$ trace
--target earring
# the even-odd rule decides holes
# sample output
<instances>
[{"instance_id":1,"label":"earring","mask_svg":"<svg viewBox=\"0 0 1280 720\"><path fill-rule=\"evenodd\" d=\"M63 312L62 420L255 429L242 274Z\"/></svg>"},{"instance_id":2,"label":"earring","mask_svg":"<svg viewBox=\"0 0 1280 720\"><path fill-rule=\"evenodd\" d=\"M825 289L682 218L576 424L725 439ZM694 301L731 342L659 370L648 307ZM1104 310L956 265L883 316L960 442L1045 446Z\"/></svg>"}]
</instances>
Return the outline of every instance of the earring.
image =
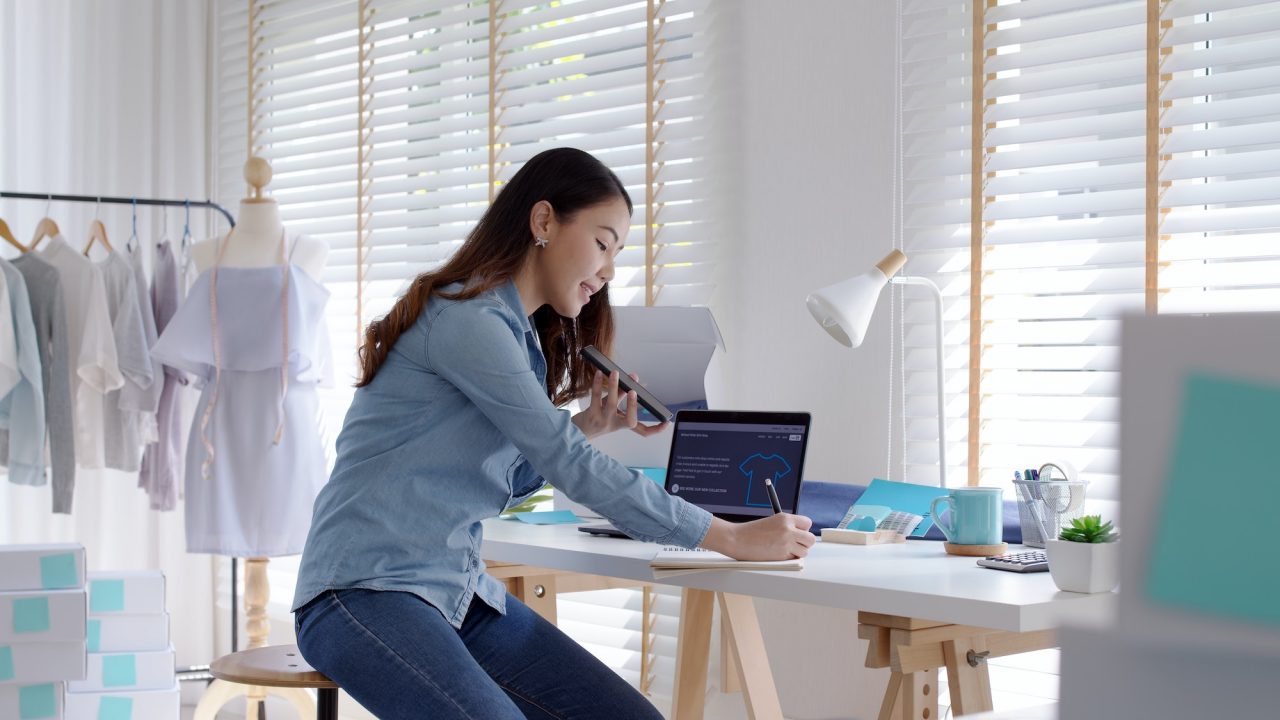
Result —
<instances>
[{"instance_id":1,"label":"earring","mask_svg":"<svg viewBox=\"0 0 1280 720\"><path fill-rule=\"evenodd\" d=\"M543 237L535 237L535 244L540 248L545 248L548 243L547 239Z\"/></svg>"}]
</instances>

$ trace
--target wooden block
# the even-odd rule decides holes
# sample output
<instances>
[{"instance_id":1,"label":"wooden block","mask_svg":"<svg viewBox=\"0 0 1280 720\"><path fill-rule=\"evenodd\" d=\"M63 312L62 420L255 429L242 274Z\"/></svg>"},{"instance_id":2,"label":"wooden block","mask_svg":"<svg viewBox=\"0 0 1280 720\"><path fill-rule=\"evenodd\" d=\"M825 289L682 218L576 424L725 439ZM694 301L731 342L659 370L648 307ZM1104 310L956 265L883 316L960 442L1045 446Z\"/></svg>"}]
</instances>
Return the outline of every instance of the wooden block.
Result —
<instances>
[{"instance_id":1,"label":"wooden block","mask_svg":"<svg viewBox=\"0 0 1280 720\"><path fill-rule=\"evenodd\" d=\"M514 583L516 590L513 594L533 610L553 624L557 624L557 583L555 574L533 575L515 578Z\"/></svg>"},{"instance_id":2,"label":"wooden block","mask_svg":"<svg viewBox=\"0 0 1280 720\"><path fill-rule=\"evenodd\" d=\"M858 611L858 623L904 630L913 630L952 624L944 622L869 612Z\"/></svg>"},{"instance_id":3,"label":"wooden block","mask_svg":"<svg viewBox=\"0 0 1280 720\"><path fill-rule=\"evenodd\" d=\"M991 634L1000 631L995 631L985 628L961 625L946 625L918 630L903 631L902 642L907 645L923 645L979 635Z\"/></svg>"},{"instance_id":4,"label":"wooden block","mask_svg":"<svg viewBox=\"0 0 1280 720\"><path fill-rule=\"evenodd\" d=\"M872 545L906 543L906 538L903 534L887 530L878 530L873 532L832 528L826 528L821 531L822 542L829 542L854 545Z\"/></svg>"},{"instance_id":5,"label":"wooden block","mask_svg":"<svg viewBox=\"0 0 1280 720\"><path fill-rule=\"evenodd\" d=\"M880 668L889 667L890 661L890 652L889 635L890 631L887 627L859 626L859 638L868 640L868 650L865 665L869 668Z\"/></svg>"},{"instance_id":6,"label":"wooden block","mask_svg":"<svg viewBox=\"0 0 1280 720\"><path fill-rule=\"evenodd\" d=\"M991 711L993 708L988 667L985 657L972 666L968 660L969 652L984 653L988 650L984 637L978 636L950 641L943 643L943 651L947 673L953 715L959 715Z\"/></svg>"}]
</instances>

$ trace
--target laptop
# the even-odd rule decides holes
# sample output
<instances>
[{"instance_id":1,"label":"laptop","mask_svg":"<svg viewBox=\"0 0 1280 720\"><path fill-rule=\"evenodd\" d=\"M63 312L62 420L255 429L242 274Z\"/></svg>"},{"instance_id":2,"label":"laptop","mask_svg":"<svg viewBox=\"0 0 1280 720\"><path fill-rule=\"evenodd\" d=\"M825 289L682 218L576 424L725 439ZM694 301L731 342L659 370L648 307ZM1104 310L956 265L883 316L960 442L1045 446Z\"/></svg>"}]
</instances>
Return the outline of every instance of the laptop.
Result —
<instances>
[{"instance_id":1,"label":"laptop","mask_svg":"<svg viewBox=\"0 0 1280 720\"><path fill-rule=\"evenodd\" d=\"M770 515L773 511L764 483L765 478L771 479L784 512L797 513L801 481L811 419L810 413L737 411L683 410L678 413L674 424L664 486L666 490L725 520L741 523ZM609 523L579 526L578 531L621 538L627 536Z\"/></svg>"}]
</instances>

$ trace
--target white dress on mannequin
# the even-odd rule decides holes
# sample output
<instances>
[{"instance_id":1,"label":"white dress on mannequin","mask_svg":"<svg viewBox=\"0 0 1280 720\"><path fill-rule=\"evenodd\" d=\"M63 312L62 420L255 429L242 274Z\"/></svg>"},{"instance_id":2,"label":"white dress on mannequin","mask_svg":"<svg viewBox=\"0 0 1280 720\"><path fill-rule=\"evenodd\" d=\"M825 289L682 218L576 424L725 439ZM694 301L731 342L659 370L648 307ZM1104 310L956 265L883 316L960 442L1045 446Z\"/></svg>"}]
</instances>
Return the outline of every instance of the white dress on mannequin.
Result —
<instances>
[{"instance_id":1,"label":"white dress on mannequin","mask_svg":"<svg viewBox=\"0 0 1280 720\"><path fill-rule=\"evenodd\" d=\"M158 341L152 355L164 364L190 373L203 387L188 442L185 472L187 551L246 557L266 557L301 553L309 529L313 499L328 477L317 421L318 405L316 389L331 371L324 311L330 293L293 257L316 244L301 237L290 241L281 227L272 243L235 241L262 237L243 213L241 226L213 244L218 249ZM233 250L265 244L275 259L271 265L234 266ZM192 249L198 266L208 259L199 251L209 240ZM234 253L241 262L254 262L244 253Z\"/></svg>"}]
</instances>

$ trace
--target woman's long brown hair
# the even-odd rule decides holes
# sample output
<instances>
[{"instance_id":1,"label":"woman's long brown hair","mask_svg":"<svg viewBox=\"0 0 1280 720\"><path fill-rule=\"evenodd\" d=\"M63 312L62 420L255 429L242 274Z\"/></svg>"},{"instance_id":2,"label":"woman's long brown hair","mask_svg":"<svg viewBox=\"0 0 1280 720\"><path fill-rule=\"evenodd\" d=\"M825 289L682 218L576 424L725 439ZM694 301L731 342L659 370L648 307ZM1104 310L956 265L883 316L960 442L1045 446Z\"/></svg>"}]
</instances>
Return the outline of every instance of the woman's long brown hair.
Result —
<instances>
[{"instance_id":1,"label":"woman's long brown hair","mask_svg":"<svg viewBox=\"0 0 1280 720\"><path fill-rule=\"evenodd\" d=\"M617 176L590 154L573 148L559 148L542 152L528 161L505 185L456 253L441 268L420 274L387 314L369 324L359 355L361 369L356 388L370 384L400 335L414 324L432 295L461 300L475 297L513 278L535 245L529 226L530 211L537 202L547 200L560 222L568 222L580 210L621 196L631 213L633 203ZM576 319L563 317L547 305L535 311L532 322L547 362L546 391L554 404L562 405L589 392L595 369L582 361L578 350L590 344L609 352L614 332L607 284L593 295ZM465 286L457 293L443 293L441 287L461 281Z\"/></svg>"}]
</instances>

